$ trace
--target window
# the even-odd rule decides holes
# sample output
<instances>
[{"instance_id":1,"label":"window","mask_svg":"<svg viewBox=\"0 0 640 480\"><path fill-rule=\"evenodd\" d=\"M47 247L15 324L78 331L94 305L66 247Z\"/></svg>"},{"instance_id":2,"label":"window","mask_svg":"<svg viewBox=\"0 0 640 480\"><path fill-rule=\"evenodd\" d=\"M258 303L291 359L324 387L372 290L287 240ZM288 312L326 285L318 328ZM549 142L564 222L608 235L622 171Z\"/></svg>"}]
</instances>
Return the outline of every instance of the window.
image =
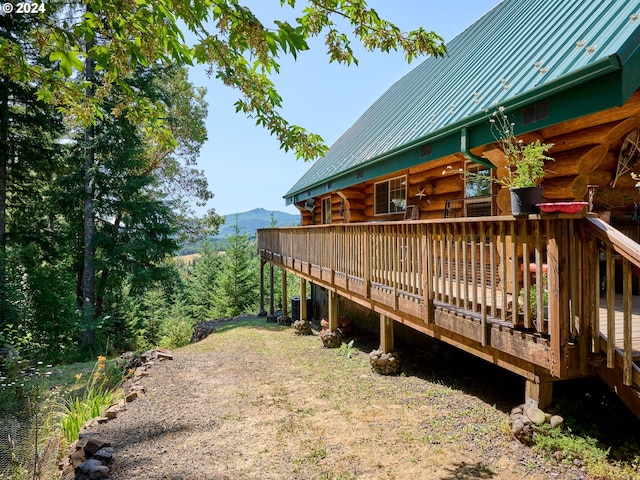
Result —
<instances>
[{"instance_id":1,"label":"window","mask_svg":"<svg viewBox=\"0 0 640 480\"><path fill-rule=\"evenodd\" d=\"M322 200L321 204L322 208L322 223L325 224L330 224L331 222L331 197L323 197Z\"/></svg>"},{"instance_id":2,"label":"window","mask_svg":"<svg viewBox=\"0 0 640 480\"><path fill-rule=\"evenodd\" d=\"M406 205L406 176L392 179L388 181L376 183L374 192L375 214L401 213L405 211Z\"/></svg>"},{"instance_id":3,"label":"window","mask_svg":"<svg viewBox=\"0 0 640 480\"><path fill-rule=\"evenodd\" d=\"M492 194L492 185L491 172L489 167L475 164L467 164L466 168L465 183L465 198L483 196Z\"/></svg>"},{"instance_id":4,"label":"window","mask_svg":"<svg viewBox=\"0 0 640 480\"><path fill-rule=\"evenodd\" d=\"M463 210L462 214L467 217L491 216L493 212L492 179L492 173L489 167L477 164L467 163L466 167L465 182L465 197L461 202Z\"/></svg>"}]
</instances>

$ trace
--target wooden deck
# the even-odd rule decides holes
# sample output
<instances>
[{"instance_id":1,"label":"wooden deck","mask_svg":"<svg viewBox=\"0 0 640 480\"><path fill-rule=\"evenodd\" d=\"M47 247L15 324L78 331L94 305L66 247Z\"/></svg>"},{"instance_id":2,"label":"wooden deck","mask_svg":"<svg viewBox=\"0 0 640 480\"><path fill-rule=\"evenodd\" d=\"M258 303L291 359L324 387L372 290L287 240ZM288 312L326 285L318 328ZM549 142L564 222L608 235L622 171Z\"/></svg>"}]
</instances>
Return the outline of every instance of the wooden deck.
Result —
<instances>
[{"instance_id":1,"label":"wooden deck","mask_svg":"<svg viewBox=\"0 0 640 480\"><path fill-rule=\"evenodd\" d=\"M629 389L631 402L638 402L632 409L640 415L640 367L635 363L640 357L640 297L635 290L640 282L640 245L598 219L573 216L553 215L517 220L512 217L491 217L379 223L343 224L258 230L258 249L263 261L276 265L328 290L332 311L337 312L337 296L341 296L391 319L518 373L531 381L546 382L592 375L606 360L607 382L618 390ZM603 289L603 277L608 279Z\"/></svg>"},{"instance_id":2,"label":"wooden deck","mask_svg":"<svg viewBox=\"0 0 640 480\"><path fill-rule=\"evenodd\" d=\"M632 301L632 311L631 334L632 356L634 361L640 361L640 296L633 296ZM615 317L615 348L619 350L624 350L624 316L623 299L622 295L616 295L615 300L614 319ZM608 324L607 319L609 310L606 297L602 296L600 300L599 316L601 320L600 325L600 331L601 335L606 342L608 332L607 331Z\"/></svg>"}]
</instances>

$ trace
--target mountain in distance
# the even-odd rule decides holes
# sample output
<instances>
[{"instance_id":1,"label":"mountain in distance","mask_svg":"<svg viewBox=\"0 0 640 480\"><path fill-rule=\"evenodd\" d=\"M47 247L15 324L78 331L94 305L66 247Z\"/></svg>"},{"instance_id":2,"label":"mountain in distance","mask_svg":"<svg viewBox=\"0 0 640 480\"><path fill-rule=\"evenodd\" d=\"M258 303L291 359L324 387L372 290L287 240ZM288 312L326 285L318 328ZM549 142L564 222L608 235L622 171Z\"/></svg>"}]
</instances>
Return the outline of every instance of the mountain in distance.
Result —
<instances>
[{"instance_id":1,"label":"mountain in distance","mask_svg":"<svg viewBox=\"0 0 640 480\"><path fill-rule=\"evenodd\" d=\"M217 238L233 235L237 218L240 233L252 237L256 235L257 229L264 228L270 228L274 220L275 226L279 227L296 226L300 225L300 215L291 214L279 211L269 211L262 208L257 208L247 212L226 215L225 223L221 226Z\"/></svg>"}]
</instances>

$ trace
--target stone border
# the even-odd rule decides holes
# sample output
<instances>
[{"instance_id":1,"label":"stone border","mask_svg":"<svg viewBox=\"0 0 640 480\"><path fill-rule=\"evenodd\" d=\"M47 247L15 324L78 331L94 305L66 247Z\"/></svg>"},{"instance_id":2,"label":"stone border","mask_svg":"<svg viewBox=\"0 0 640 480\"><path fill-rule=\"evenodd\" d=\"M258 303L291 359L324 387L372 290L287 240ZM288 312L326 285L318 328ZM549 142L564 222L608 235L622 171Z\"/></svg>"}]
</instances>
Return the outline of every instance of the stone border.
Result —
<instances>
[{"instance_id":1,"label":"stone border","mask_svg":"<svg viewBox=\"0 0 640 480\"><path fill-rule=\"evenodd\" d=\"M113 465L115 448L111 441L92 432L98 425L106 423L117 418L119 413L125 410L127 404L145 395L145 389L141 382L143 378L148 377L150 368L163 360L173 360L173 355L168 349L156 348L137 356L132 353L123 354L121 358L129 359L127 370L135 369L130 378L123 383L124 397L106 409L101 416L90 420L81 427L78 440L72 443L67 454L59 463L59 480L111 480L109 476Z\"/></svg>"}]
</instances>

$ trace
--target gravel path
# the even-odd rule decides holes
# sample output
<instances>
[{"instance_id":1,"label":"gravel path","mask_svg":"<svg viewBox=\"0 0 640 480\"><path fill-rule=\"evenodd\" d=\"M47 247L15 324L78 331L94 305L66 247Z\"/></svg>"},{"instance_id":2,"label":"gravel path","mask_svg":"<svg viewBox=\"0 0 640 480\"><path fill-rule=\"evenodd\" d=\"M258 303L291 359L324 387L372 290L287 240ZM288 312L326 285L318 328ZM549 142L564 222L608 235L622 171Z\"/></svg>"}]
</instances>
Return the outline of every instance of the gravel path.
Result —
<instances>
[{"instance_id":1,"label":"gravel path","mask_svg":"<svg viewBox=\"0 0 640 480\"><path fill-rule=\"evenodd\" d=\"M295 338L291 329L256 323L249 325L228 325L196 344L174 352L174 360L155 365L143 381L147 394L132 403L114 420L96 429L116 445L113 479L178 480L302 479L306 480L399 479L449 480L458 479L532 480L589 478L580 468L551 464L509 436L507 407L469 384L461 389L433 378L425 366L434 358L415 356L403 375L386 377L373 374L368 364L369 344L356 338L356 349L323 349L317 336Z\"/></svg>"}]
</instances>

